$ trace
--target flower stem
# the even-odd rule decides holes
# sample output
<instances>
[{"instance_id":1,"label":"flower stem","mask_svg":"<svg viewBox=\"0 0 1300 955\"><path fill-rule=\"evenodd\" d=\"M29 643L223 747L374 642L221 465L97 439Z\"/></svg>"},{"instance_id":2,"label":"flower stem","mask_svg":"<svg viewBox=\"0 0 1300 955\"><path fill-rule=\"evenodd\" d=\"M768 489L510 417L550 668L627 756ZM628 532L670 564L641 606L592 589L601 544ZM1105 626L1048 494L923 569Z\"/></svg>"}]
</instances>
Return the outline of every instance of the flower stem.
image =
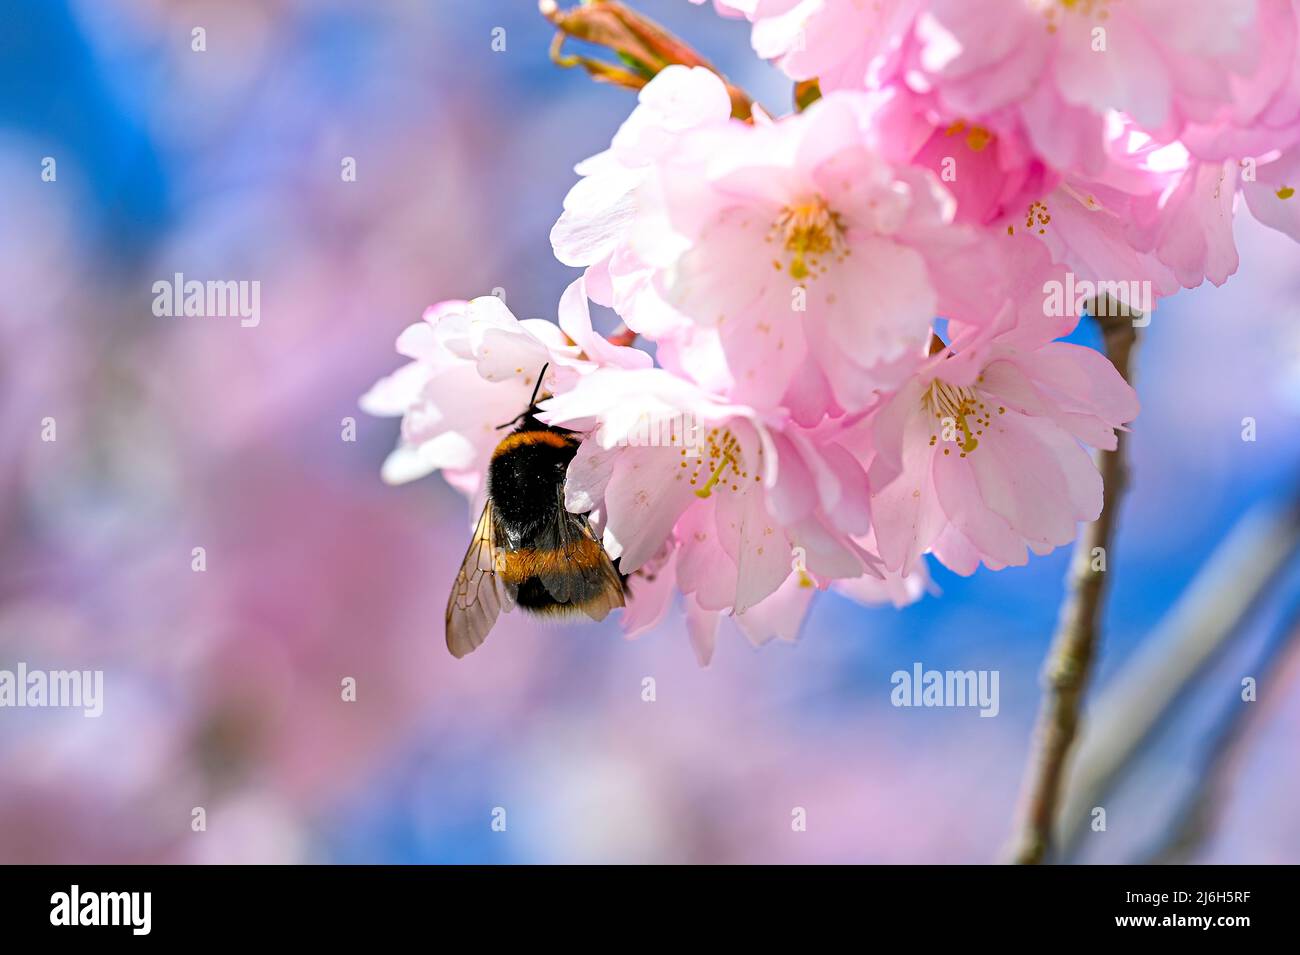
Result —
<instances>
[{"instance_id":1,"label":"flower stem","mask_svg":"<svg viewBox=\"0 0 1300 955\"><path fill-rule=\"evenodd\" d=\"M736 119L750 120L753 100L746 92L728 82L721 72L689 45L650 19L615 0L589 0L569 10L561 10L556 0L539 0L539 12L558 29L550 51L552 60L563 68L584 67L596 80L635 90L640 89L664 68L674 64L703 67L717 74L726 86L732 102L732 114ZM617 63L578 54L566 54L562 48L569 38L606 48L616 55Z\"/></svg>"},{"instance_id":2,"label":"flower stem","mask_svg":"<svg viewBox=\"0 0 1300 955\"><path fill-rule=\"evenodd\" d=\"M1099 625L1106 588L1107 568L1119 510L1127 484L1127 432L1120 431L1116 451L1098 451L1098 466L1102 474L1105 497L1101 514L1081 532L1067 577L1067 593L1044 673L1045 693L1038 717L1033 754L1024 783L1024 794L1013 859L1018 864L1042 864L1050 851L1067 760L1078 731L1083 698L1099 644ZM1114 316L1115 309L1103 309L1111 315L1097 319L1103 333L1105 352L1121 375L1131 383L1133 354L1138 335L1132 316Z\"/></svg>"}]
</instances>

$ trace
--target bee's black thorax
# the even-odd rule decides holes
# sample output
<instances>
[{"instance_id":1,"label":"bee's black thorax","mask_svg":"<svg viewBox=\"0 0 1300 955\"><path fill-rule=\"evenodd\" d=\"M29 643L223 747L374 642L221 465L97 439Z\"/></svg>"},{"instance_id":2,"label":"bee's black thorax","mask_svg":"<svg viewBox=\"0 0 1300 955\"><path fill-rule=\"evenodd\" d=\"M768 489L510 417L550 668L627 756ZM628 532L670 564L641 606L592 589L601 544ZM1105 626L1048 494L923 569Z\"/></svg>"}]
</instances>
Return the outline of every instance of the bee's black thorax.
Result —
<instances>
[{"instance_id":1,"label":"bee's black thorax","mask_svg":"<svg viewBox=\"0 0 1300 955\"><path fill-rule=\"evenodd\" d=\"M488 494L512 547L528 547L542 529L554 524L567 467L577 451L578 443L571 431L545 425L528 414L517 429L504 439L495 450L488 469Z\"/></svg>"}]
</instances>

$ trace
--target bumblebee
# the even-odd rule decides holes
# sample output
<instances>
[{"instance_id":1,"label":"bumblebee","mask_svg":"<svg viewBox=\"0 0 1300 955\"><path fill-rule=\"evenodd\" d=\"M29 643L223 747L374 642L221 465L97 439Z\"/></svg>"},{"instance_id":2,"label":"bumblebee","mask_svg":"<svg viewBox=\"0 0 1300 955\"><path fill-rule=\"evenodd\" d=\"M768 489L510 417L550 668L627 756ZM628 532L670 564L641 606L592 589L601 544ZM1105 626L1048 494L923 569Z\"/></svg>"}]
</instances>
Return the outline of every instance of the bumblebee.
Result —
<instances>
[{"instance_id":1,"label":"bumblebee","mask_svg":"<svg viewBox=\"0 0 1300 955\"><path fill-rule=\"evenodd\" d=\"M486 476L486 502L448 600L446 615L446 643L453 656L462 658L482 644L501 612L516 608L548 617L582 615L598 621L625 603L625 582L594 533L585 514L570 513L563 504L566 469L578 450L579 438L574 432L542 423L536 418L537 398L546 370L544 366L526 410L499 428L515 427L494 449Z\"/></svg>"}]
</instances>

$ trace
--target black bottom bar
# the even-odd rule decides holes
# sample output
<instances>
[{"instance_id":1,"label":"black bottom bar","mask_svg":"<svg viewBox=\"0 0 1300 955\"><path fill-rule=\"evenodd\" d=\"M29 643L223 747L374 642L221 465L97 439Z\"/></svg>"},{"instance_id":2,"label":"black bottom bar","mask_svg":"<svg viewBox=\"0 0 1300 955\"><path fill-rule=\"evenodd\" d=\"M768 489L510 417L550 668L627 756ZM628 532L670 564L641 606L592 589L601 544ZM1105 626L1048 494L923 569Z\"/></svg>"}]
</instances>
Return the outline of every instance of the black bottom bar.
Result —
<instances>
[{"instance_id":1,"label":"black bottom bar","mask_svg":"<svg viewBox=\"0 0 1300 955\"><path fill-rule=\"evenodd\" d=\"M170 941L232 942L290 933L298 942L364 940L444 929L455 936L479 926L496 939L511 928L531 933L534 941L585 935L614 919L632 935L659 938L678 921L686 930L727 935L762 934L775 927L852 932L851 939L882 939L904 931L927 943L948 938L982 943L1040 934L1063 940L1104 936L1185 941L1197 936L1225 944L1284 932L1295 916L1292 869L1259 867L973 867L569 868L513 867L9 867L1 871L0 912L6 940L74 935L81 945L149 938Z\"/></svg>"}]
</instances>

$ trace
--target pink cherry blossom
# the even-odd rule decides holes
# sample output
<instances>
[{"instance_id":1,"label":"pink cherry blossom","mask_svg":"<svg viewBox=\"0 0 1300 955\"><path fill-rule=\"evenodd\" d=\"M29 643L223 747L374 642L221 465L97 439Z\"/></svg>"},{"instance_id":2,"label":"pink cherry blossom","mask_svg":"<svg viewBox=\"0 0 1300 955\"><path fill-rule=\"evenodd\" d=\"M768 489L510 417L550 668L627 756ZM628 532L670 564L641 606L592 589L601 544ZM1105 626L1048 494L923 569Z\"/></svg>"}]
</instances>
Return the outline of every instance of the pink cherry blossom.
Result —
<instances>
[{"instance_id":1,"label":"pink cherry blossom","mask_svg":"<svg viewBox=\"0 0 1300 955\"><path fill-rule=\"evenodd\" d=\"M955 221L986 227L993 236L1028 235L1044 243L1054 260L1088 282L1117 285L1119 301L1145 312L1155 307L1155 301L1184 287L1196 287L1206 278L1219 285L1237 268L1231 225L1237 177L1232 163L1198 161L1179 143L1161 144L1126 120L1112 117L1100 149L1102 173L1095 177L1059 173L1037 154L1015 123L994 129L947 122L932 96L921 96L893 85L872 94L868 137L892 162L917 164L941 176L956 201ZM1130 294L1143 285L1147 294Z\"/></svg>"},{"instance_id":2,"label":"pink cherry blossom","mask_svg":"<svg viewBox=\"0 0 1300 955\"><path fill-rule=\"evenodd\" d=\"M634 574L651 565L657 579L667 568L674 574L677 588L690 599L703 634L708 614L756 615L742 626L753 639L795 635L798 617L785 599L771 599L793 577L806 589L827 586L831 580L874 573L875 558L851 538L868 532L870 524L865 470L838 440L837 425L805 430L778 414L765 416L746 406L730 403L663 369L599 369L581 378L572 388L542 404L541 419L587 433L566 479L566 507L594 514L603 527L603 543L623 573Z\"/></svg>"},{"instance_id":3,"label":"pink cherry blossom","mask_svg":"<svg viewBox=\"0 0 1300 955\"><path fill-rule=\"evenodd\" d=\"M758 0L712 0L713 7L721 16L733 18L747 16L751 14ZM701 5L709 0L691 0L695 5Z\"/></svg>"},{"instance_id":4,"label":"pink cherry blossom","mask_svg":"<svg viewBox=\"0 0 1300 955\"><path fill-rule=\"evenodd\" d=\"M835 592L865 606L891 605L896 608L902 608L916 602L927 594L938 595L938 589L931 579L925 561L918 561L906 573L882 567L877 568L879 576L864 575L858 578L834 580L831 589ZM868 553L878 554L879 548L874 530L856 540Z\"/></svg>"},{"instance_id":5,"label":"pink cherry blossom","mask_svg":"<svg viewBox=\"0 0 1300 955\"><path fill-rule=\"evenodd\" d=\"M1230 101L1219 106L1209 118L1197 117L1180 133L1180 139L1193 155L1204 160L1257 158L1294 146L1300 139L1300 3L1295 0L1257 0L1259 45L1255 68L1248 76L1229 76Z\"/></svg>"},{"instance_id":6,"label":"pink cherry blossom","mask_svg":"<svg viewBox=\"0 0 1300 955\"><path fill-rule=\"evenodd\" d=\"M735 615L704 609L691 594L685 598L688 635L700 666L706 666L712 661L718 634L725 620L729 620L754 647L761 647L774 640L796 642L817 588L811 579L796 573L791 575L771 594L747 612Z\"/></svg>"},{"instance_id":7,"label":"pink cherry blossom","mask_svg":"<svg viewBox=\"0 0 1300 955\"><path fill-rule=\"evenodd\" d=\"M1111 165L1105 181L1067 178L1036 206L1049 223L1036 222L1030 233L1039 233L1057 261L1092 281L1146 282L1156 298L1209 281L1220 286L1237 271L1239 260L1232 224L1243 193L1252 212L1265 224L1294 236L1300 235L1290 182L1296 181L1294 160L1287 154L1271 156L1262 161L1204 160L1195 157L1179 142L1164 145L1148 140Z\"/></svg>"},{"instance_id":8,"label":"pink cherry blossom","mask_svg":"<svg viewBox=\"0 0 1300 955\"><path fill-rule=\"evenodd\" d=\"M1300 146L1258 157L1213 160L1200 158L1179 141L1166 145L1152 144L1148 152L1164 169L1156 179L1158 187L1136 192L1110 204L1124 219L1123 239L1144 262L1156 262L1174 281L1162 281L1158 274L1147 274L1157 285L1157 294L1166 294L1180 286L1193 289L1206 279L1219 286L1238 270L1239 258L1232 226L1241 196L1259 222L1300 240L1300 212L1294 199L1300 176ZM1094 188L1099 195L1106 186L1085 184L1079 189Z\"/></svg>"},{"instance_id":9,"label":"pink cherry blossom","mask_svg":"<svg viewBox=\"0 0 1300 955\"><path fill-rule=\"evenodd\" d=\"M1300 138L1300 1L1262 0L1225 6L1214 0L1134 0L1123 5L1096 0L1062 5L1009 0L983 4L941 0L862 5L809 0L758 0L751 11L756 49L798 79L818 77L823 89L870 89L873 103L868 137L885 158L942 172L941 163L956 161L961 173L940 176L956 201L954 221L1041 235L1059 262L1089 281L1144 283L1153 300L1207 280L1221 285L1237 268L1231 229L1237 191L1245 190L1262 221L1284 231L1294 227L1292 170L1282 157Z\"/></svg>"},{"instance_id":10,"label":"pink cherry blossom","mask_svg":"<svg viewBox=\"0 0 1300 955\"><path fill-rule=\"evenodd\" d=\"M757 0L742 11L753 21L753 46L760 56L773 60L794 80L818 79L823 91L877 89L896 81L933 98L949 121L1026 135L1036 151L1061 171L1092 176L1102 172L1100 151L1109 114L1122 113L1166 143L1186 132L1196 155L1206 159L1237 158L1286 147L1296 140L1300 98L1296 51L1300 10L1292 0L1245 0L1228 4L1215 0L1081 0L1064 4L1041 0L886 0L872 4L829 0Z\"/></svg>"},{"instance_id":11,"label":"pink cherry blossom","mask_svg":"<svg viewBox=\"0 0 1300 955\"><path fill-rule=\"evenodd\" d=\"M1051 340L1078 320L1032 322L1013 316L1009 302L998 325L939 350L865 421L876 451L870 469L874 530L885 567L907 574L928 550L953 571L968 575L982 562L991 569L1025 564L1028 550L1041 555L1074 539L1077 522L1095 520L1102 506L1102 481L1083 444L1112 451L1116 444L1115 430L1137 416L1137 395L1101 354L1089 348Z\"/></svg>"},{"instance_id":12,"label":"pink cherry blossom","mask_svg":"<svg viewBox=\"0 0 1300 955\"><path fill-rule=\"evenodd\" d=\"M484 296L468 302L448 301L429 307L420 322L406 328L397 339L396 351L413 361L376 383L360 400L361 409L373 415L402 417L400 443L384 463L383 476L387 483L401 484L442 469L449 483L468 494L477 493L491 452L501 435L494 425L510 420L523 408L544 365L552 362L555 376L579 362L577 346L566 344L558 327L545 321L519 322L497 296Z\"/></svg>"},{"instance_id":13,"label":"pink cherry blossom","mask_svg":"<svg viewBox=\"0 0 1300 955\"><path fill-rule=\"evenodd\" d=\"M1242 181L1242 193L1251 212L1261 223L1286 234L1296 241L1300 241L1300 146L1296 146L1279 155L1275 160L1259 166L1254 172L1254 179Z\"/></svg>"},{"instance_id":14,"label":"pink cherry blossom","mask_svg":"<svg viewBox=\"0 0 1300 955\"><path fill-rule=\"evenodd\" d=\"M917 35L926 41L905 79L875 94L888 105L875 111L876 138L888 156L937 169L938 162L955 162L959 171L947 184L957 201L956 221L973 221L1042 236L1057 261L1087 280L1146 284L1152 300L1207 280L1220 285L1238 268L1231 226L1238 191L1255 180L1239 174L1239 166L1277 183L1272 190L1250 189L1265 221L1285 231L1293 215L1286 206L1288 169L1278 153L1300 138L1300 71L1295 58L1300 6L1287 1L1240 5L1220 20L1221 36L1210 23L1211 8L1198 2L1179 10L1190 19L1159 35L1159 52L1137 64L1119 54L1169 11L1163 1L1125 5L1083 4L1048 12L1051 39L1033 35L1052 50L1043 78L1030 89L1003 88L1000 95L986 95L1002 72L984 73L991 61L1024 65L1033 43L1002 49L984 43L968 49L969 38L991 28L968 7L937 1L918 20ZM1077 55L1088 39L1096 62L1115 74L1077 69L1065 86L1051 79L1059 74L1059 64ZM1140 109L1124 97L1158 95L1167 92L1168 108L1162 112ZM1166 70L1170 85L1137 83L1138 70ZM1258 61L1242 52L1258 49L1277 54ZM962 145L944 143L955 132Z\"/></svg>"},{"instance_id":15,"label":"pink cherry blossom","mask_svg":"<svg viewBox=\"0 0 1300 955\"><path fill-rule=\"evenodd\" d=\"M1192 119L1202 118L1231 99L1231 77L1248 75L1258 68L1259 35L1256 4L1251 0L1226 4L1216 0L1133 0L1123 3L1087 0L1067 5L998 0L976 5L958 0L931 0L917 22L918 45L911 82L934 90L949 110L975 119L1008 106L1017 107L1035 141L1046 141L1061 116L1081 124L1090 119L1100 136L1107 112L1121 111L1162 140L1176 135Z\"/></svg>"},{"instance_id":16,"label":"pink cherry blossom","mask_svg":"<svg viewBox=\"0 0 1300 955\"><path fill-rule=\"evenodd\" d=\"M757 106L748 122L733 119L727 85L709 69L667 66L647 84L607 150L582 162L550 239L557 259L584 272L562 295L558 323L517 321L495 298L437 305L398 341L412 363L376 385L362 402L369 411L403 416L402 439L384 467L387 480L409 480L439 468L463 492L478 496L499 425L519 413L542 366L550 365L538 417L581 436L565 477L565 507L587 517L629 585L623 625L630 637L656 627L679 600L689 641L701 664L710 661L725 618L753 643L795 639L815 593L832 588L857 601L903 605L933 591L923 554L962 574L1017 565L1067 543L1101 512L1103 489L1090 449L1110 449L1138 411L1135 392L1099 352L1058 340L1074 331L1084 302L1114 299L1142 313L1181 288L1227 281L1239 265L1232 224L1241 204L1270 226L1300 238L1300 0L1083 0L1060 4L1037 0L714 0L721 16L748 18L755 50L795 80L818 80L822 96L802 111L775 118ZM588 301L611 307L651 353L610 343L593 330Z\"/></svg>"},{"instance_id":17,"label":"pink cherry blossom","mask_svg":"<svg viewBox=\"0 0 1300 955\"><path fill-rule=\"evenodd\" d=\"M592 330L583 283L580 279L567 290L560 306L560 325L539 319L517 320L498 296L485 296L468 301L448 301L429 307L421 321L404 329L397 341L397 352L413 360L378 382L359 400L363 410L373 415L402 417L400 441L383 465L383 480L393 484L406 483L441 469L448 482L473 498L479 497L487 464L503 433L497 427L524 411L542 368L549 365L545 388L554 392L570 385L578 376L603 364L638 368L651 364L650 356L640 350L612 345Z\"/></svg>"},{"instance_id":18,"label":"pink cherry blossom","mask_svg":"<svg viewBox=\"0 0 1300 955\"><path fill-rule=\"evenodd\" d=\"M932 321L937 312L975 322L984 309L982 276L989 271L973 233L953 225L953 200L935 176L914 167L895 168L871 149L862 129L867 116L863 96L848 93L824 98L802 114L755 126L734 122L683 133L673 154L656 162L654 174L635 190L635 217L608 263L613 304L629 327L661 343L661 363L738 402L760 409L797 406L802 421L869 406L877 390L898 381L922 355Z\"/></svg>"},{"instance_id":19,"label":"pink cherry blossom","mask_svg":"<svg viewBox=\"0 0 1300 955\"><path fill-rule=\"evenodd\" d=\"M872 4L831 0L755 0L740 10L753 22L753 46L761 57L774 60L793 80L818 79L823 90L876 88L901 76L918 92L938 91L951 109L973 121L1005 107L1030 107L1038 120L1048 120L1046 104L1081 108L1099 119L1112 110L1124 111L1151 130L1181 129L1186 121L1201 121L1234 101L1238 109L1276 94L1294 57L1292 0L1245 0L1231 5L1212 0L1135 0L1121 4L1100 0L1057 3L1046 0L998 0L977 4L961 0L884 0Z\"/></svg>"},{"instance_id":20,"label":"pink cherry blossom","mask_svg":"<svg viewBox=\"0 0 1300 955\"><path fill-rule=\"evenodd\" d=\"M1060 182L1061 176L1032 147L1022 129L1013 121L993 127L973 126L943 113L933 95L918 94L899 84L888 84L873 92L867 99L868 120L864 132L872 146L893 163L912 164L931 170L942 181L956 202L954 219L958 222L995 227L1022 215L1033 202L1040 199Z\"/></svg>"},{"instance_id":21,"label":"pink cherry blossom","mask_svg":"<svg viewBox=\"0 0 1300 955\"><path fill-rule=\"evenodd\" d=\"M582 177L564 199L564 211L550 233L555 256L563 263L587 268L593 298L603 304L612 304L602 292L609 280L602 275L609 258L624 240L635 210L632 193L644 181L656 160L674 154L680 135L690 129L728 123L732 106L726 87L716 74L704 68L669 65L639 92L638 105L616 133L609 149L578 164L575 171Z\"/></svg>"},{"instance_id":22,"label":"pink cherry blossom","mask_svg":"<svg viewBox=\"0 0 1300 955\"><path fill-rule=\"evenodd\" d=\"M1237 165L1233 161L1211 162L1192 161L1169 191L1158 196L1146 196L1132 203L1133 219L1129 232L1136 248L1152 250L1156 258L1171 269L1182 286L1195 287L1207 278L1215 285L1222 285L1237 269L1239 262L1232 229L1237 189Z\"/></svg>"},{"instance_id":23,"label":"pink cherry blossom","mask_svg":"<svg viewBox=\"0 0 1300 955\"><path fill-rule=\"evenodd\" d=\"M882 0L873 3L839 2L835 0L755 0L748 15L753 22L752 41L756 54L773 61L794 80L818 79L824 90L857 89L889 79L898 68L901 51L908 39L912 23L923 4L922 0Z\"/></svg>"}]
</instances>

